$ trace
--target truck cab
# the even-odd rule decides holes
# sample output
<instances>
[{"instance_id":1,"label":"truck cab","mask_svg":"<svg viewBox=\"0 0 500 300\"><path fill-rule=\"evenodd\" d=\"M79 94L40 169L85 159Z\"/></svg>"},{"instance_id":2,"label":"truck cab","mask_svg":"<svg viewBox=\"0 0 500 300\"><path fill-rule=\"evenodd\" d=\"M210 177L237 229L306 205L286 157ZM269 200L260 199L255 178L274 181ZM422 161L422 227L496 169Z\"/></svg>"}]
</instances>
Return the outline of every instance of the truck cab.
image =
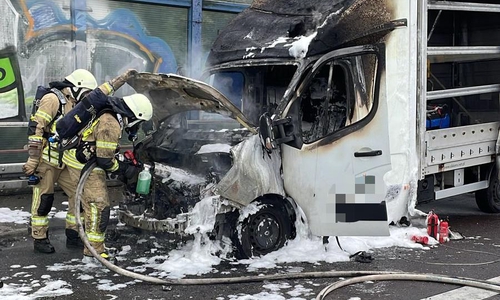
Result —
<instances>
[{"instance_id":1,"label":"truck cab","mask_svg":"<svg viewBox=\"0 0 500 300\"><path fill-rule=\"evenodd\" d=\"M201 93L185 92L194 87L186 78L186 89L179 85L174 88L192 107L213 112L222 106L231 108L229 114L258 130L258 134L249 134L234 142L228 156L231 161L216 180L217 192L221 197L215 228L218 237L228 236L242 256L262 255L278 249L295 236L296 222L305 222L314 236L389 235L389 225L425 213L418 210L418 203L474 192L479 209L488 212L499 212L497 171L495 164L499 123L498 85L500 5L483 1L456 1L344 0L333 3L322 1L256 1L227 25L214 43L208 57L206 73L197 89L208 91L207 83L216 91L205 97ZM214 101L208 110L196 105L202 98ZM158 102L170 100L159 97Z\"/></svg>"}]
</instances>

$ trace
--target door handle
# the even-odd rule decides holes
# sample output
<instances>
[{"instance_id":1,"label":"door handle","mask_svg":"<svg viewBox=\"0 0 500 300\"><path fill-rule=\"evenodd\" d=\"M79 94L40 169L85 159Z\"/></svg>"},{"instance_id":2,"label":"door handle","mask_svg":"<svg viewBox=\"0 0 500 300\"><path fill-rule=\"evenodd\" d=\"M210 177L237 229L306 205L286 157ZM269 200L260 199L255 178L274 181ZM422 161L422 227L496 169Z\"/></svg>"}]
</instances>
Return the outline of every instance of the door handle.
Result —
<instances>
[{"instance_id":1,"label":"door handle","mask_svg":"<svg viewBox=\"0 0 500 300\"><path fill-rule=\"evenodd\" d=\"M374 151L359 152L355 152L354 155L356 157L365 157L378 156L382 155L382 150L372 150Z\"/></svg>"}]
</instances>

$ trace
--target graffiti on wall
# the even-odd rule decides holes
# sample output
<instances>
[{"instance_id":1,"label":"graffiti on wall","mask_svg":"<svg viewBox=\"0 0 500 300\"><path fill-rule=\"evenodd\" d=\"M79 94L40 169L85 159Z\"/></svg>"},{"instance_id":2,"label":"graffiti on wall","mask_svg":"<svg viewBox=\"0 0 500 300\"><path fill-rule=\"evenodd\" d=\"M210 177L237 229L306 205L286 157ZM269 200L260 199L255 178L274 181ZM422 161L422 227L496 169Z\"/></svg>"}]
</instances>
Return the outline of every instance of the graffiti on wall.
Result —
<instances>
[{"instance_id":1,"label":"graffiti on wall","mask_svg":"<svg viewBox=\"0 0 500 300\"><path fill-rule=\"evenodd\" d=\"M17 106L24 106L18 92L23 91L29 107L38 85L46 85L52 81L57 81L77 68L85 68L91 71L100 83L108 80L130 68L148 72L173 73L177 72L177 63L171 48L164 40L147 34L147 29L141 25L141 21L134 12L122 8L113 10L103 18L94 19L84 6L86 1L68 0L0 0L0 12L3 16L0 21L0 28L4 33L0 38L0 54L0 68L4 67L2 60L7 54L16 58L19 74L11 74L7 76L18 76L20 81L16 81L16 92L10 92L9 96L1 94L4 83L0 80L0 106L4 107L16 97L18 101L9 113L5 110L0 110L0 120L11 117L16 108L19 115L25 113L25 108L21 109ZM122 93L132 92L130 87L125 89ZM10 69L4 72L16 72Z\"/></svg>"},{"instance_id":2,"label":"graffiti on wall","mask_svg":"<svg viewBox=\"0 0 500 300\"><path fill-rule=\"evenodd\" d=\"M12 45L0 51L0 106L1 104L0 115L5 119L10 118L14 118L18 121L26 121L26 114L24 104L24 96L23 87L21 81L19 66L15 49Z\"/></svg>"}]
</instances>

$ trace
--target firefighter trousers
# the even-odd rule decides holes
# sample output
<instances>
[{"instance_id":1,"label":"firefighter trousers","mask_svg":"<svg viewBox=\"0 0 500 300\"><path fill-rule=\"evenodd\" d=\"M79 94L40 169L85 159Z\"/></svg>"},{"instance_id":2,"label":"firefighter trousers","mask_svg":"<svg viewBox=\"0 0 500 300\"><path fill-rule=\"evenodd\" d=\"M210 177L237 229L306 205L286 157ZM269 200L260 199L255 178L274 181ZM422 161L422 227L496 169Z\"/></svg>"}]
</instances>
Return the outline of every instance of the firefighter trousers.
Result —
<instances>
[{"instance_id":1,"label":"firefighter trousers","mask_svg":"<svg viewBox=\"0 0 500 300\"><path fill-rule=\"evenodd\" d=\"M66 217L66 235L73 233L77 233L77 229L75 217L75 194L76 186L71 178L67 167L60 168L42 160L38 166L36 175L39 177L40 181L37 185L33 186L33 192L31 210L31 234L34 239L41 239L48 238L49 220L48 215L52 208L54 199L54 186L56 181L68 197L68 211Z\"/></svg>"},{"instance_id":2,"label":"firefighter trousers","mask_svg":"<svg viewBox=\"0 0 500 300\"><path fill-rule=\"evenodd\" d=\"M110 205L107 187L105 170L99 169L94 169L89 176L85 183L81 200L84 212L84 227L87 238L94 249L99 253L105 252L104 242L106 229L109 222L110 214ZM72 179L77 186L81 171L82 170L76 168L68 167ZM92 256L91 252L85 247L83 255Z\"/></svg>"}]
</instances>

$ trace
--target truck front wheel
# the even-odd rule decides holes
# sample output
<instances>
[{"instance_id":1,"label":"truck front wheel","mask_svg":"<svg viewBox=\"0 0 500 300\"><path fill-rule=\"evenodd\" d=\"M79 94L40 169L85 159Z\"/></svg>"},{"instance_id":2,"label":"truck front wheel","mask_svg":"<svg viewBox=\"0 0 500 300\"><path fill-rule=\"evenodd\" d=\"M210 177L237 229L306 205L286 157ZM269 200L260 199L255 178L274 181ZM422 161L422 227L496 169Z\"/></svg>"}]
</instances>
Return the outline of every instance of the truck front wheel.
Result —
<instances>
[{"instance_id":1,"label":"truck front wheel","mask_svg":"<svg viewBox=\"0 0 500 300\"><path fill-rule=\"evenodd\" d=\"M481 190L475 192L476 203L479 209L484 212L489 213L500 213L500 183L498 179L498 171L494 166L489 179L489 187L485 189Z\"/></svg>"},{"instance_id":2,"label":"truck front wheel","mask_svg":"<svg viewBox=\"0 0 500 300\"><path fill-rule=\"evenodd\" d=\"M224 235L231 240L235 258L242 259L264 255L279 249L284 246L287 241L295 238L296 233L295 224L296 217L295 212L287 200L282 198L269 196L269 197L264 196L256 201L258 210L243 219L239 219L240 211L234 211L217 215L216 222L214 228L216 235L216 239L223 240Z\"/></svg>"},{"instance_id":3,"label":"truck front wheel","mask_svg":"<svg viewBox=\"0 0 500 300\"><path fill-rule=\"evenodd\" d=\"M241 225L241 246L245 256L249 257L256 256L261 256L276 250L284 246L285 242L292 237L293 225L284 206L279 204L271 203L263 204L255 214L251 215L244 220Z\"/></svg>"}]
</instances>

